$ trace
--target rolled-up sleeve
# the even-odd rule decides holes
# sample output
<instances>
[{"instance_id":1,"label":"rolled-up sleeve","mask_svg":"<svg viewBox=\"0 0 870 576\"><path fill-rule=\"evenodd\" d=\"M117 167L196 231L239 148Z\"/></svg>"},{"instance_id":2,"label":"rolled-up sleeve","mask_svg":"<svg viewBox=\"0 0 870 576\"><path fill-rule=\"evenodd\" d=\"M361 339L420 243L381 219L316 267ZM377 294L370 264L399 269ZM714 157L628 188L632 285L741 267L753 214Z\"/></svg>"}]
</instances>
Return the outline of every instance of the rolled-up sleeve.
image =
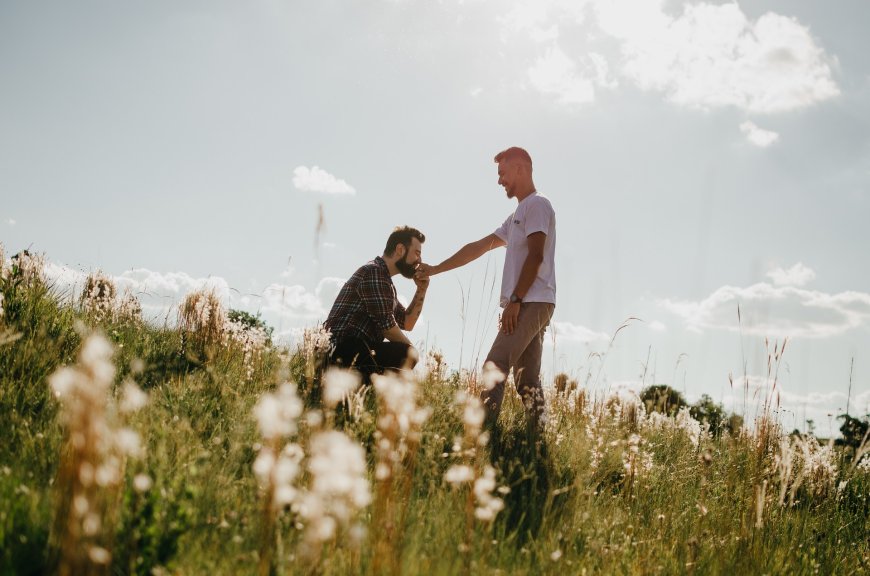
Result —
<instances>
[{"instance_id":1,"label":"rolled-up sleeve","mask_svg":"<svg viewBox=\"0 0 870 576\"><path fill-rule=\"evenodd\" d=\"M398 323L394 311L395 298L390 280L377 270L372 268L361 281L358 289L360 298L368 315L380 330L387 331Z\"/></svg>"}]
</instances>

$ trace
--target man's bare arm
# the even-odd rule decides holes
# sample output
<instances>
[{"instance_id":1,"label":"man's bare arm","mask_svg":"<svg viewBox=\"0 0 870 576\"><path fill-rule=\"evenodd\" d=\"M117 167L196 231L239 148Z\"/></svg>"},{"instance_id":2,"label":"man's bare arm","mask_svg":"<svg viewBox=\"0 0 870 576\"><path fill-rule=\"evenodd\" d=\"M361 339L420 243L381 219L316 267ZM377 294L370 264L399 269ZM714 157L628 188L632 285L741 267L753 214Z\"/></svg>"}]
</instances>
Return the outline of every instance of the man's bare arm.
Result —
<instances>
[{"instance_id":1,"label":"man's bare arm","mask_svg":"<svg viewBox=\"0 0 870 576\"><path fill-rule=\"evenodd\" d=\"M405 318L404 329L408 331L413 330L414 327L422 311L426 293L426 287L421 287L418 283L418 287L410 303L406 309ZM428 279L426 279L426 286L428 286Z\"/></svg>"},{"instance_id":2,"label":"man's bare arm","mask_svg":"<svg viewBox=\"0 0 870 576\"><path fill-rule=\"evenodd\" d=\"M439 264L433 266L421 265L422 270L429 275L439 274L465 265L475 260L490 250L506 245L506 242L494 234L491 234L477 241L467 244L461 248L454 254Z\"/></svg>"},{"instance_id":3,"label":"man's bare arm","mask_svg":"<svg viewBox=\"0 0 870 576\"><path fill-rule=\"evenodd\" d=\"M396 323L392 328L389 329L384 332L384 337L388 340L392 342L400 342L409 345L413 345L404 333Z\"/></svg>"}]
</instances>

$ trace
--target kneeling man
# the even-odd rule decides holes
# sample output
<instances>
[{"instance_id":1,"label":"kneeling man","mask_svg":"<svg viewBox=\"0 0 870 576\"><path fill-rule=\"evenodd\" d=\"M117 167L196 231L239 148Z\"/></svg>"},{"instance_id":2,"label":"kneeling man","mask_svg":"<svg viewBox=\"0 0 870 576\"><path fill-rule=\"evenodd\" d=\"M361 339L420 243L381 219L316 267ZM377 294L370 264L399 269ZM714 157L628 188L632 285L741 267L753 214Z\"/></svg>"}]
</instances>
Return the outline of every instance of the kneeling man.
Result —
<instances>
[{"instance_id":1,"label":"kneeling man","mask_svg":"<svg viewBox=\"0 0 870 576\"><path fill-rule=\"evenodd\" d=\"M386 369L414 368L419 356L402 330L412 330L421 313L429 278L415 278L416 269L421 262L422 247L425 237L419 230L405 226L396 228L389 237L383 254L359 268L342 287L323 326L330 331L333 348L329 357L329 364L357 368L367 382L372 373L382 373ZM398 300L392 278L397 273L414 280L417 287L415 295L406 309Z\"/></svg>"}]
</instances>

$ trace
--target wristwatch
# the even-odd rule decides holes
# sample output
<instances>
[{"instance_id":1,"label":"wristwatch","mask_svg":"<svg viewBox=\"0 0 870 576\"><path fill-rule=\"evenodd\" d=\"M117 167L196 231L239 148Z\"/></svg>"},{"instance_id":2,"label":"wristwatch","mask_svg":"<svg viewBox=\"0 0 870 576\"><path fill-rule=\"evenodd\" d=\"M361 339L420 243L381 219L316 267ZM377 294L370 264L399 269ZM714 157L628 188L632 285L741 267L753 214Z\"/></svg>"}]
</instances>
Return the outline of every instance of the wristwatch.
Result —
<instances>
[{"instance_id":1,"label":"wristwatch","mask_svg":"<svg viewBox=\"0 0 870 576\"><path fill-rule=\"evenodd\" d=\"M516 294L511 294L510 298L509 299L510 303L522 303L522 298L517 296Z\"/></svg>"}]
</instances>

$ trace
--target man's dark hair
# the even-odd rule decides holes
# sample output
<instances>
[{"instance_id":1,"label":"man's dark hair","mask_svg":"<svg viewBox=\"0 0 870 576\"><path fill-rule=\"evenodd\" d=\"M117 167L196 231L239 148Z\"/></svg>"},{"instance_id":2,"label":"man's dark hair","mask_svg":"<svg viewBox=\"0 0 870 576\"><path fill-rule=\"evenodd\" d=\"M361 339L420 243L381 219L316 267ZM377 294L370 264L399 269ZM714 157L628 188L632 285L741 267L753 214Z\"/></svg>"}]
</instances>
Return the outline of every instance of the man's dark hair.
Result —
<instances>
[{"instance_id":1,"label":"man's dark hair","mask_svg":"<svg viewBox=\"0 0 870 576\"><path fill-rule=\"evenodd\" d=\"M405 226L395 228L388 238L384 252L385 256L393 255L399 243L409 248L412 238L417 238L421 244L425 242L425 236L417 229Z\"/></svg>"}]
</instances>

